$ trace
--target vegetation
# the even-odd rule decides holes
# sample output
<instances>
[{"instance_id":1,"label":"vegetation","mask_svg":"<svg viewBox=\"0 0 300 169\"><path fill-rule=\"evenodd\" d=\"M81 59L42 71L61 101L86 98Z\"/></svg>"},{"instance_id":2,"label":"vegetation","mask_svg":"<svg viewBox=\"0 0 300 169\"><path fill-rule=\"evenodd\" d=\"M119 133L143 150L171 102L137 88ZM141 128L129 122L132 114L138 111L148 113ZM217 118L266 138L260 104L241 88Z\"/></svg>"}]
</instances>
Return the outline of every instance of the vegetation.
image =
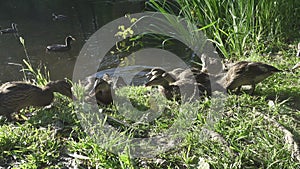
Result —
<instances>
[{"instance_id":1,"label":"vegetation","mask_svg":"<svg viewBox=\"0 0 300 169\"><path fill-rule=\"evenodd\" d=\"M203 0L189 0L167 1L163 0L159 1L152 0L147 4L151 8L164 13L179 15L189 20L200 28L205 28L207 29L200 29L205 32L206 36L211 39L226 58L237 58L241 56L249 55L254 52L259 53L277 52L283 48L287 48L284 42L293 43L299 36L299 31L296 31L299 26L298 22L299 18L298 13L299 9L294 7L300 5L300 2L291 0L287 1L282 0L260 1L251 0L247 1L237 1L233 0L225 1ZM205 27L210 24L208 28Z\"/></svg>"},{"instance_id":2,"label":"vegetation","mask_svg":"<svg viewBox=\"0 0 300 169\"><path fill-rule=\"evenodd\" d=\"M163 100L166 109L159 111L160 116L149 123L136 123L128 117L135 116L140 112L131 110L125 115L119 112L121 104L111 105L107 107L100 106L103 117L88 113L95 111L94 107L83 102L83 87L75 83L73 91L79 100L73 102L58 94L50 108L30 108L22 110L21 114L31 115L31 119L13 123L9 123L2 120L0 128L0 167L9 168L170 168L289 168L300 168L299 146L300 142L300 83L299 79L300 71L293 73L287 70L300 60L294 57L295 53L294 49L286 47L288 43L300 39L295 25L296 13L295 3L300 2L286 1L229 1L219 2L207 0L202 1L194 0L190 1L178 0L178 4L173 6L165 1L151 1L150 6L162 12L175 13L176 9L179 14L195 23L199 28L208 25L204 30L208 37L214 42L226 58L267 62L286 72L276 74L258 85L253 97L246 92L240 95L228 95L222 105L223 109L217 112L211 109L215 102L222 101L221 98L206 99L192 103L186 103L181 105L174 101ZM192 106L196 117L188 123L182 125L187 131L180 143L174 143L169 150L149 158L143 157L132 158L132 152L128 150L113 153L104 148L122 139L141 138L158 135L170 127L187 112L191 111ZM152 89L141 86L128 86L117 90L115 95L128 98L137 110L159 110L153 104L153 98L162 99L158 93ZM33 69L26 54L28 60L24 62L26 66L24 75L38 85L44 85L50 79L49 74L44 68ZM110 119L119 119L119 125L114 126L117 130L105 144L98 144L97 139L101 138L102 130L91 134L93 127L103 128ZM216 113L218 118L214 124L208 125L211 113ZM268 52L277 52L277 55L268 55ZM134 124L131 128L125 124ZM153 97L148 97L150 92ZM256 11L255 16L252 11ZM93 117L93 121L88 120ZM23 39L23 45L26 50ZM283 8L287 10L278 9Z\"/></svg>"}]
</instances>

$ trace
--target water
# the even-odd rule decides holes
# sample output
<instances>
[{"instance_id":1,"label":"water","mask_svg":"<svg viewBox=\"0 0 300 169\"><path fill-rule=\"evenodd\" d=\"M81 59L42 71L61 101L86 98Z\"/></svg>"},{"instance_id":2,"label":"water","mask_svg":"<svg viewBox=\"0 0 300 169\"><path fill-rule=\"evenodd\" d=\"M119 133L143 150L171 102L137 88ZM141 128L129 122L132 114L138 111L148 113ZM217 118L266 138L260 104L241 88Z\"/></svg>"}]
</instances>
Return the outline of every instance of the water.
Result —
<instances>
[{"instance_id":1,"label":"water","mask_svg":"<svg viewBox=\"0 0 300 169\"><path fill-rule=\"evenodd\" d=\"M20 36L24 37L26 47L31 63L35 68L44 65L48 68L52 79L72 78L73 70L76 58L85 42L94 32L107 23L113 20L123 16L128 13L133 13L142 12L144 8L144 1L140 0L109 1L97 0L92 1L82 0L30 0L24 1L12 0L0 1L0 27L5 28L10 27L12 22L17 23ZM20 71L24 65L22 60L26 58L23 47L18 38L10 34L11 35L0 35L0 82L22 80L24 77L23 73ZM67 35L71 35L77 39L72 43L72 47L71 51L63 53L46 53L46 46L51 44L64 43L64 39ZM68 16L68 19L64 21L52 21L52 13L62 14Z\"/></svg>"}]
</instances>

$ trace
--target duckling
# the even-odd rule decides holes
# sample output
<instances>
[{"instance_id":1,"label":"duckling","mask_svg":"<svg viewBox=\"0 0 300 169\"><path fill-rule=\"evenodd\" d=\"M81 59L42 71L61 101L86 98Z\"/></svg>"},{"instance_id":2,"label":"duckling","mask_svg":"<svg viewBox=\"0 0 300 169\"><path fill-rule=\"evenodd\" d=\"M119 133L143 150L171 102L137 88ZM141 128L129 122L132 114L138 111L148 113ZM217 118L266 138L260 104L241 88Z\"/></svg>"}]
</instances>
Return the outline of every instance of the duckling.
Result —
<instances>
[{"instance_id":1,"label":"duckling","mask_svg":"<svg viewBox=\"0 0 300 169\"><path fill-rule=\"evenodd\" d=\"M156 76L163 75L161 74L167 73L171 75L174 79L177 79L177 76L185 70L186 69L180 68L176 68L171 71L168 72L166 71L162 68L158 67L154 67L154 68L150 70L150 72L146 74L146 77L150 79L155 75Z\"/></svg>"},{"instance_id":2,"label":"duckling","mask_svg":"<svg viewBox=\"0 0 300 169\"><path fill-rule=\"evenodd\" d=\"M76 39L71 36L67 36L65 39L65 44L56 44L50 45L46 47L46 51L51 52L62 52L69 51L71 48L71 41L76 41L74 40Z\"/></svg>"},{"instance_id":3,"label":"duckling","mask_svg":"<svg viewBox=\"0 0 300 169\"><path fill-rule=\"evenodd\" d=\"M89 92L89 97L95 97L98 104L103 105L108 105L112 103L113 101L111 87L111 80L108 74L104 74L102 78L97 78L94 84L94 85L93 89Z\"/></svg>"},{"instance_id":4,"label":"duckling","mask_svg":"<svg viewBox=\"0 0 300 169\"><path fill-rule=\"evenodd\" d=\"M259 62L241 61L236 63L228 70L228 71L225 76L221 80L221 84L228 90L233 90L237 88L237 92L238 94L242 85L251 85L252 87L250 94L252 95L253 94L255 89L255 85L260 82L277 72L281 72L282 71L270 65L263 63Z\"/></svg>"},{"instance_id":5,"label":"duckling","mask_svg":"<svg viewBox=\"0 0 300 169\"><path fill-rule=\"evenodd\" d=\"M98 104L101 105L108 105L113 103L113 97L115 93L115 89L121 87L126 86L126 84L123 78L121 77L110 77L109 74L105 73L102 78L97 78L94 84L94 85L93 89L89 92L89 97L95 97Z\"/></svg>"},{"instance_id":6,"label":"duckling","mask_svg":"<svg viewBox=\"0 0 300 169\"><path fill-rule=\"evenodd\" d=\"M68 82L63 80L59 80L57 81L52 81L48 83L45 87L41 88L32 84L24 82L19 82L17 81L4 83L0 88L0 114L6 117L10 121L12 120L11 115L12 113L20 111L20 110L29 106L36 106L40 107L50 105L54 98L53 92L57 92L70 98L73 97L71 89L72 85Z\"/></svg>"},{"instance_id":7,"label":"duckling","mask_svg":"<svg viewBox=\"0 0 300 169\"><path fill-rule=\"evenodd\" d=\"M149 72L152 73L152 76L157 76L155 77L160 78L160 76L166 80L170 83L173 83L180 80L181 81L195 80L195 83L197 83L201 92L203 93L205 92L209 97L211 94L211 87L210 76L206 73L196 68L193 68L187 69L178 68L168 72L163 71L160 69L153 71Z\"/></svg>"},{"instance_id":8,"label":"duckling","mask_svg":"<svg viewBox=\"0 0 300 169\"><path fill-rule=\"evenodd\" d=\"M167 72L161 75L155 76L154 76L145 84L146 88L148 86L159 86L159 92L163 94L166 98L170 100L175 99L175 100L180 102L183 97L184 98L183 102L192 100L197 96L202 96L204 93L206 89L203 85L194 81L194 79L186 79L184 78L174 81L174 78ZM181 93L185 95L182 97Z\"/></svg>"},{"instance_id":9,"label":"duckling","mask_svg":"<svg viewBox=\"0 0 300 169\"><path fill-rule=\"evenodd\" d=\"M13 23L12 23L10 28L8 28L0 30L1 34L13 34L18 33L17 24Z\"/></svg>"},{"instance_id":10,"label":"duckling","mask_svg":"<svg viewBox=\"0 0 300 169\"><path fill-rule=\"evenodd\" d=\"M169 74L167 73L168 74L158 75L153 75L151 79L145 84L145 87L152 86L158 86L159 92L163 94L168 100L172 100L174 97L176 101L180 100L180 89L179 87L175 85L171 85L170 82L171 80L172 82L174 78Z\"/></svg>"},{"instance_id":11,"label":"duckling","mask_svg":"<svg viewBox=\"0 0 300 169\"><path fill-rule=\"evenodd\" d=\"M54 13L52 13L52 17L53 21L62 20L66 20L68 17L64 15L60 14L58 15Z\"/></svg>"}]
</instances>

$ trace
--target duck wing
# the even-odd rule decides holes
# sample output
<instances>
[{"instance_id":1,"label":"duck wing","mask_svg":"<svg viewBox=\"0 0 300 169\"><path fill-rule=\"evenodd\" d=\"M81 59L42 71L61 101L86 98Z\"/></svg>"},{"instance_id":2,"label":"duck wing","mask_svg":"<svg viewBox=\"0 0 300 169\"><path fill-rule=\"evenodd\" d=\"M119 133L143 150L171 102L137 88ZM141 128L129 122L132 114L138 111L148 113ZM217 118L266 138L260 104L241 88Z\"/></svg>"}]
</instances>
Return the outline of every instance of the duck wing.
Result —
<instances>
[{"instance_id":1,"label":"duck wing","mask_svg":"<svg viewBox=\"0 0 300 169\"><path fill-rule=\"evenodd\" d=\"M26 107L28 102L32 96L32 94L42 91L42 89L36 86L32 85L28 83L20 82L8 82L0 86L0 109L2 112L11 112L18 111L22 108Z\"/></svg>"}]
</instances>

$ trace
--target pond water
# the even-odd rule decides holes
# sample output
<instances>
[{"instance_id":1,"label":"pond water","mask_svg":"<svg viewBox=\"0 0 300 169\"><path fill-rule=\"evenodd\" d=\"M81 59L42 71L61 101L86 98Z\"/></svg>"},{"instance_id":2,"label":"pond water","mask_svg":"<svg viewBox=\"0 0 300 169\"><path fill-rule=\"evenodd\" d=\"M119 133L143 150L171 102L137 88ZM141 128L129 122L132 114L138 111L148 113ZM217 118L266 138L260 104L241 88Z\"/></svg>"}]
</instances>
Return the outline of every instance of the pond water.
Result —
<instances>
[{"instance_id":1,"label":"pond water","mask_svg":"<svg viewBox=\"0 0 300 169\"><path fill-rule=\"evenodd\" d=\"M35 67L42 65L46 66L50 73L52 80L65 78L72 78L72 74L76 58L85 42L93 33L104 25L113 20L123 16L128 13L135 13L143 11L145 3L143 0L128 0L120 1L88 0L29 0L25 1L13 0L0 1L0 25L2 29L9 27L13 22L17 24L19 33L25 39L25 44L30 60L31 64ZM11 34L2 34L0 38L0 82L18 80L22 80L24 77L23 73L20 71L24 65L23 61L26 57L23 47L18 38ZM46 53L46 46L51 44L64 43L64 39L67 35L71 35L77 40L72 43L72 49L64 53ZM56 21L52 20L52 13L62 14L68 16L67 20Z\"/></svg>"}]
</instances>

